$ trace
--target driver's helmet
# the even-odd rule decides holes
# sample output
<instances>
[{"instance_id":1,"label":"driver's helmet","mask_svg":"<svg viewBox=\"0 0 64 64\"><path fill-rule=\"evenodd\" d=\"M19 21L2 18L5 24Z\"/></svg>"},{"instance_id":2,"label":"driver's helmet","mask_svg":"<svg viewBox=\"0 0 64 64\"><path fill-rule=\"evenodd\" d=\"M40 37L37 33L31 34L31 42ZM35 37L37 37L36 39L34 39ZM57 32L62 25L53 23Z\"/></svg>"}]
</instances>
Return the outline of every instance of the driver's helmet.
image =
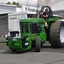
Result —
<instances>
[{"instance_id":1,"label":"driver's helmet","mask_svg":"<svg viewBox=\"0 0 64 64\"><path fill-rule=\"evenodd\" d=\"M47 11L49 12L49 8L45 7L43 11L45 11L43 12Z\"/></svg>"}]
</instances>

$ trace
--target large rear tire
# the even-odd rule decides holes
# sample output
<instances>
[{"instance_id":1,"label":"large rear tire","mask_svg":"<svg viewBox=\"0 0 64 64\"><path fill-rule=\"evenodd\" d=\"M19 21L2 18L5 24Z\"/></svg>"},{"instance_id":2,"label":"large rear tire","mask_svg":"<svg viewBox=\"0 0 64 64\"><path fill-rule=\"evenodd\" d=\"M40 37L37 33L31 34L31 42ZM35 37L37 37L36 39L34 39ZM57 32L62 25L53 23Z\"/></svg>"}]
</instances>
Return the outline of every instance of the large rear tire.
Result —
<instances>
[{"instance_id":1,"label":"large rear tire","mask_svg":"<svg viewBox=\"0 0 64 64\"><path fill-rule=\"evenodd\" d=\"M38 36L35 40L35 50L36 52L40 52L41 48L41 44L40 39Z\"/></svg>"},{"instance_id":2,"label":"large rear tire","mask_svg":"<svg viewBox=\"0 0 64 64\"><path fill-rule=\"evenodd\" d=\"M64 22L62 21L57 21L53 23L50 28L50 31L49 35L50 33L50 37L49 40L50 38L50 43L53 48L60 48L64 47Z\"/></svg>"}]
</instances>

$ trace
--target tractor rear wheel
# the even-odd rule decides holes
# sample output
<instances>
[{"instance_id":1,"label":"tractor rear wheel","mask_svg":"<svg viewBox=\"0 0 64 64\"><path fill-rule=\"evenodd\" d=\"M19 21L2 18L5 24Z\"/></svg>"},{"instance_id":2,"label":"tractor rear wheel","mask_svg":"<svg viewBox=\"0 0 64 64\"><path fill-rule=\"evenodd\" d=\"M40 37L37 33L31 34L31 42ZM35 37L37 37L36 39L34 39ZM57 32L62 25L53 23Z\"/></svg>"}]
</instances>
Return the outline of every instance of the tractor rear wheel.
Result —
<instances>
[{"instance_id":1,"label":"tractor rear wheel","mask_svg":"<svg viewBox=\"0 0 64 64\"><path fill-rule=\"evenodd\" d=\"M41 46L40 38L38 36L35 40L35 50L36 52L40 52Z\"/></svg>"},{"instance_id":2,"label":"tractor rear wheel","mask_svg":"<svg viewBox=\"0 0 64 64\"><path fill-rule=\"evenodd\" d=\"M57 21L53 23L50 28L50 33L49 34L50 38L48 39L50 39L50 43L53 48L60 48L64 47L64 22L62 21Z\"/></svg>"}]
</instances>

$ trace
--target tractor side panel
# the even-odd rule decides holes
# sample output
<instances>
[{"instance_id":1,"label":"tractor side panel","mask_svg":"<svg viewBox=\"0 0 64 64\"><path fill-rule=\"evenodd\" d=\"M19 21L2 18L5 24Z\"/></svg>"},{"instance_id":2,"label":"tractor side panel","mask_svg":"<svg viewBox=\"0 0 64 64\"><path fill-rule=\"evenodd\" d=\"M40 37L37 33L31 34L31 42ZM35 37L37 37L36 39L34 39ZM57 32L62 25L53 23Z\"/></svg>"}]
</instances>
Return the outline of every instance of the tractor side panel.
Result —
<instances>
[{"instance_id":1,"label":"tractor side panel","mask_svg":"<svg viewBox=\"0 0 64 64\"><path fill-rule=\"evenodd\" d=\"M48 40L47 39L47 35L45 30L40 33L41 42Z\"/></svg>"}]
</instances>

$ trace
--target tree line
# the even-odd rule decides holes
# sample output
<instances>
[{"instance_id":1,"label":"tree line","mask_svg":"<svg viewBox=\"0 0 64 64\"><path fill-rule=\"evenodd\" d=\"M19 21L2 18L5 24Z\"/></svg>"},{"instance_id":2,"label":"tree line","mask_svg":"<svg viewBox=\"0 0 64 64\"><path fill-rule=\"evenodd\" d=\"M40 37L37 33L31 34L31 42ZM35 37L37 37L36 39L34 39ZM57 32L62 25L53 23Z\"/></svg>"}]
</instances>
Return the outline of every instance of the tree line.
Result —
<instances>
[{"instance_id":1,"label":"tree line","mask_svg":"<svg viewBox=\"0 0 64 64\"><path fill-rule=\"evenodd\" d=\"M8 2L5 4L17 5L19 8L19 5L20 7L19 2L12 1L14 2L10 3L12 2Z\"/></svg>"}]
</instances>

